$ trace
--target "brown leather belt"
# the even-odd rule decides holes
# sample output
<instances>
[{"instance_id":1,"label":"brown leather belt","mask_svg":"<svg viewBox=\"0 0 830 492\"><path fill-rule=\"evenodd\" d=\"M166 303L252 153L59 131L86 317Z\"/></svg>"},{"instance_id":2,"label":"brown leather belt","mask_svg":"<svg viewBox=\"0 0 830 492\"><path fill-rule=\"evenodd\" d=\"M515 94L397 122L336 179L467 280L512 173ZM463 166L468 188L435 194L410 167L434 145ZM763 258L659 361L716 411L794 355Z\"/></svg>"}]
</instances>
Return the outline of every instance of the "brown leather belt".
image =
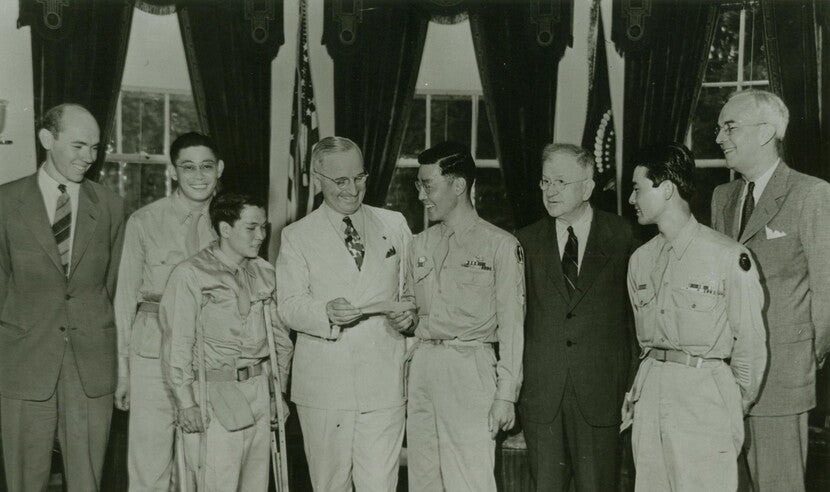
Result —
<instances>
[{"instance_id":1,"label":"brown leather belt","mask_svg":"<svg viewBox=\"0 0 830 492\"><path fill-rule=\"evenodd\" d=\"M253 364L239 368L233 369L212 369L206 371L206 380L209 382L242 382L259 375L263 374L268 368L268 358L263 358Z\"/></svg>"},{"instance_id":2,"label":"brown leather belt","mask_svg":"<svg viewBox=\"0 0 830 492\"><path fill-rule=\"evenodd\" d=\"M663 349L651 348L648 353L647 356L653 359L664 362L671 362L698 368L702 367L704 363L711 362L722 362L722 359L697 357L681 351L672 349Z\"/></svg>"},{"instance_id":3,"label":"brown leather belt","mask_svg":"<svg viewBox=\"0 0 830 492\"><path fill-rule=\"evenodd\" d=\"M141 312L154 313L158 314L159 310L159 302L152 302L146 301L138 303L137 311Z\"/></svg>"}]
</instances>

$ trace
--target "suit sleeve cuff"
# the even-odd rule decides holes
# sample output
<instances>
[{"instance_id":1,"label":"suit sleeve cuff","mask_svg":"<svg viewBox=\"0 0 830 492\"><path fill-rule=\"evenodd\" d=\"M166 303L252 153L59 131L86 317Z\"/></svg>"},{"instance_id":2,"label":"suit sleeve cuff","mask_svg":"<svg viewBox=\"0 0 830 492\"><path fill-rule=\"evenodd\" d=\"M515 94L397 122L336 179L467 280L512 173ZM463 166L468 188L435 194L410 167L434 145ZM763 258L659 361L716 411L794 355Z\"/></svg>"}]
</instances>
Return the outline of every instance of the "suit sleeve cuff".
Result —
<instances>
[{"instance_id":1,"label":"suit sleeve cuff","mask_svg":"<svg viewBox=\"0 0 830 492\"><path fill-rule=\"evenodd\" d=\"M189 385L179 387L174 390L179 405L179 409L185 409L196 405L195 399L191 385Z\"/></svg>"},{"instance_id":2,"label":"suit sleeve cuff","mask_svg":"<svg viewBox=\"0 0 830 492\"><path fill-rule=\"evenodd\" d=\"M119 357L118 362L118 378L124 378L129 377L129 357Z\"/></svg>"},{"instance_id":3,"label":"suit sleeve cuff","mask_svg":"<svg viewBox=\"0 0 830 492\"><path fill-rule=\"evenodd\" d=\"M497 384L497 388L496 393L494 399L504 400L510 402L515 403L517 399L518 393L518 386L514 382L510 381L503 380L499 380Z\"/></svg>"}]
</instances>

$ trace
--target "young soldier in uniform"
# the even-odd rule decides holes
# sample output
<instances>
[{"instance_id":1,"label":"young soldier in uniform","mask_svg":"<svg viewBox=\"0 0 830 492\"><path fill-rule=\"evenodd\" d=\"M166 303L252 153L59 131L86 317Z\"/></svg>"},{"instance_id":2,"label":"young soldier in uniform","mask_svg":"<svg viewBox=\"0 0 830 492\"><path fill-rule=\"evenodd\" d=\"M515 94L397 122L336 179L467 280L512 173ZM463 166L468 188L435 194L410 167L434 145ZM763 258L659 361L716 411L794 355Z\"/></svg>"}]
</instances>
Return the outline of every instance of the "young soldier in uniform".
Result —
<instances>
[{"instance_id":1,"label":"young soldier in uniform","mask_svg":"<svg viewBox=\"0 0 830 492\"><path fill-rule=\"evenodd\" d=\"M634 205L639 224L656 224L660 233L634 252L629 264L628 289L634 311L637 334L644 356L632 389L623 405L624 426L633 419L632 443L636 468L636 491L734 491L737 487L737 459L744 437L743 417L757 397L767 361L765 328L761 314L764 299L756 266L746 248L729 238L698 223L689 210L689 199L693 192L694 158L682 144L667 144L653 147L636 161L630 204Z\"/></svg>"},{"instance_id":2,"label":"young soldier in uniform","mask_svg":"<svg viewBox=\"0 0 830 492\"><path fill-rule=\"evenodd\" d=\"M283 387L274 389L275 394L286 390L288 368L293 349L288 334L276 318L274 270L269 263L257 256L268 227L263 203L247 195L228 193L219 195L209 204L210 220L220 240L174 268L162 299L159 314L162 330L162 368L166 381L173 393L178 410L178 423L185 432L185 452L189 469L197 474L197 465L206 467L207 490L230 491L266 491L269 483L269 432L275 406L269 404L269 370L279 370ZM269 367L264 309L271 309L275 325L266 328L274 330L279 368ZM206 456L200 456L200 443L206 439ZM200 382L202 369L207 392ZM206 401L206 407L200 407L200 401Z\"/></svg>"},{"instance_id":3,"label":"young soldier in uniform","mask_svg":"<svg viewBox=\"0 0 830 492\"><path fill-rule=\"evenodd\" d=\"M496 490L494 475L495 439L499 429L509 430L515 423L514 407L522 379L524 296L523 253L516 238L479 218L471 202L471 189L475 180L475 164L467 148L458 143L444 142L420 154L417 188L430 220L439 222L414 238L409 257L409 283L413 288L418 311L418 321L414 333L417 338L409 372L407 436L409 488L414 491L441 490L486 492ZM499 343L497 360L493 346Z\"/></svg>"},{"instance_id":4,"label":"young soldier in uniform","mask_svg":"<svg viewBox=\"0 0 830 492\"><path fill-rule=\"evenodd\" d=\"M178 183L178 189L170 196L156 201L136 211L128 220L114 305L118 338L119 376L114 403L120 410L130 410L128 462L130 491L167 490L171 479L176 416L174 404L163 382L160 361L161 332L158 321L159 302L173 267L214 241L215 237L208 215L208 206L217 186L223 167L214 143L209 137L195 132L184 134L171 144L169 172Z\"/></svg>"}]
</instances>

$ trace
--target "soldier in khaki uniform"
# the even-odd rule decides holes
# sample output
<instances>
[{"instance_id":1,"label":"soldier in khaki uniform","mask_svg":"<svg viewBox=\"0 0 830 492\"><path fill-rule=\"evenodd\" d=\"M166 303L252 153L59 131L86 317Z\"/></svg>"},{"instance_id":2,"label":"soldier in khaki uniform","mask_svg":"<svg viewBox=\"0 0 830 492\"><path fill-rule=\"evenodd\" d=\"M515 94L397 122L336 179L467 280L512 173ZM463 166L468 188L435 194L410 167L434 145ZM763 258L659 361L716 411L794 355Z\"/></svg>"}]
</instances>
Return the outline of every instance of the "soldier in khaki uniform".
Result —
<instances>
[{"instance_id":1,"label":"soldier in khaki uniform","mask_svg":"<svg viewBox=\"0 0 830 492\"><path fill-rule=\"evenodd\" d=\"M628 203L634 204L639 224L657 224L660 233L634 252L629 264L628 289L635 315L637 334L644 358L623 407L624 426L633 421L632 443L636 468L636 491L734 491L737 487L737 460L744 438L743 417L757 397L767 361L766 338L761 311L764 299L755 265L747 249L731 239L698 223L690 212L688 202L693 190L694 158L683 145L667 144L649 150L637 160L633 178L634 189Z\"/></svg>"},{"instance_id":2,"label":"soldier in khaki uniform","mask_svg":"<svg viewBox=\"0 0 830 492\"><path fill-rule=\"evenodd\" d=\"M451 142L444 142L422 153L416 186L431 220L441 222L415 237L409 254L408 281L413 289L418 310L418 322L413 334L417 338L409 369L407 436L409 488L414 491L440 490L484 492L496 490L494 475L495 439L498 429L509 430L515 423L514 407L522 379L524 296L523 252L516 238L479 218L471 202L471 188L475 179L475 165L467 147ZM498 360L494 347L498 343Z\"/></svg>"},{"instance_id":3,"label":"soldier in khaki uniform","mask_svg":"<svg viewBox=\"0 0 830 492\"><path fill-rule=\"evenodd\" d=\"M220 240L177 266L172 273L161 302L159 314L162 330L162 365L166 381L171 389L178 408L178 423L185 432L185 453L189 470L195 474L198 466L205 466L207 490L228 491L266 491L269 483L269 432L275 406L269 404L269 371L278 369L269 367L264 309L273 309L272 319L276 320L274 271L270 264L257 256L267 228L264 204L248 196L229 193L218 195L210 204L210 220ZM278 322L273 328L276 342L282 388L274 389L275 393L285 391L292 347L287 331ZM199 371L204 366L207 392L202 396ZM202 439L206 439L206 455L201 463L199 447ZM207 408L199 408L202 399L207 401Z\"/></svg>"},{"instance_id":4,"label":"soldier in khaki uniform","mask_svg":"<svg viewBox=\"0 0 830 492\"><path fill-rule=\"evenodd\" d=\"M171 480L174 442L175 406L163 382L160 360L161 332L158 321L159 302L172 270L176 265L210 244L216 238L208 216L208 207L223 169L213 140L204 135L193 132L179 136L171 146L169 171L179 185L172 195L153 202L132 214L127 224L114 305L119 353L118 370L118 383L115 395L115 404L120 410L130 411L128 461L130 491L167 490Z\"/></svg>"}]
</instances>

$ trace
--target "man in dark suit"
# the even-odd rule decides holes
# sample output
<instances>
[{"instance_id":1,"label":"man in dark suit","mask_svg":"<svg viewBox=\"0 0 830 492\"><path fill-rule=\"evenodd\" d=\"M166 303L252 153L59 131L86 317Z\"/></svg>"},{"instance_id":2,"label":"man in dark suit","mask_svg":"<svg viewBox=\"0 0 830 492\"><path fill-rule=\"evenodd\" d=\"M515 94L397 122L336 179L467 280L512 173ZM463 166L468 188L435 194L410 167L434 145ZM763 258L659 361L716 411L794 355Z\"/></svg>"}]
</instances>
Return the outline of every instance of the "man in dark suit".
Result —
<instances>
[{"instance_id":1,"label":"man in dark suit","mask_svg":"<svg viewBox=\"0 0 830 492\"><path fill-rule=\"evenodd\" d=\"M122 200L98 184L84 179L84 175L98 155L99 128L93 116L80 105L62 104L46 112L37 136L47 155L38 172L0 187L0 411L2 415L2 440L9 491L46 490L54 441L59 440L67 490L94 491L100 487L116 382L116 340L112 303L123 234L124 209Z\"/></svg>"},{"instance_id":2,"label":"man in dark suit","mask_svg":"<svg viewBox=\"0 0 830 492\"><path fill-rule=\"evenodd\" d=\"M808 411L815 406L815 377L817 361L822 361L830 350L830 204L830 185L826 182L791 169L779 156L789 117L788 110L779 97L766 91L748 90L732 95L719 114L716 141L724 153L727 166L740 174L742 178L717 187L712 197L712 228L744 244L752 253L757 263L767 302L763 312L768 332L769 368L757 402L750 410L747 420L748 435L745 444L752 483L756 492L780 490L796 491L804 489L808 442Z\"/></svg>"},{"instance_id":3,"label":"man in dark suit","mask_svg":"<svg viewBox=\"0 0 830 492\"><path fill-rule=\"evenodd\" d=\"M573 477L577 491L615 491L618 478L620 407L636 363L634 330L626 291L626 276L628 259L637 246L630 225L622 218L591 207L588 201L594 188L592 156L582 148L567 144L550 144L542 151L543 170L540 182L544 204L549 216L519 231L517 235L526 254L527 313L525 322L524 385L519 403L535 491L567 490Z\"/></svg>"}]
</instances>

